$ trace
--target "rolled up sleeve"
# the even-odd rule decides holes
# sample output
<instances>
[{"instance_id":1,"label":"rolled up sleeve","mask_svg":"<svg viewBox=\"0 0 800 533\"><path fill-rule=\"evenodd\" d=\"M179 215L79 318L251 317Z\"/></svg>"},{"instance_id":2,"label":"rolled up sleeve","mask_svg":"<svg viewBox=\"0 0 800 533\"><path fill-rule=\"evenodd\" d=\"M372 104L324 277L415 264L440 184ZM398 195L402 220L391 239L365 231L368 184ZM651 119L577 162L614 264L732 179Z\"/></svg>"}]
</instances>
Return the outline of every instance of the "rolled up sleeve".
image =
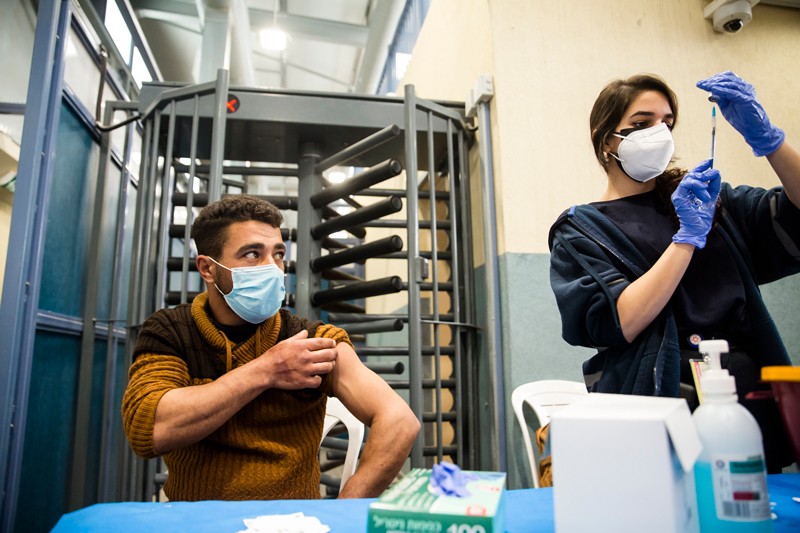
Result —
<instances>
[{"instance_id":1,"label":"rolled up sleeve","mask_svg":"<svg viewBox=\"0 0 800 533\"><path fill-rule=\"evenodd\" d=\"M157 406L162 396L173 389L191 385L187 367L183 359L173 356L142 354L135 360L129 372L129 383L122 400L122 417L125 431L131 447L136 454L146 458L157 457L153 443L153 433Z\"/></svg>"}]
</instances>

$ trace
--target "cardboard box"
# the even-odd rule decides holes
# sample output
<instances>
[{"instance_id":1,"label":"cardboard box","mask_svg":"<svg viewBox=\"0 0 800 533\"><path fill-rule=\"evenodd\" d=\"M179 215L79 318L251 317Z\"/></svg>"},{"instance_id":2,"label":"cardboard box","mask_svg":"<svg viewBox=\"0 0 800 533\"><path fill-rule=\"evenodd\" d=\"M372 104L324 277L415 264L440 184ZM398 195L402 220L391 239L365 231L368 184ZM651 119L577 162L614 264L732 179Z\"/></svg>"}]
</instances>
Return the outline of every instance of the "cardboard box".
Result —
<instances>
[{"instance_id":1,"label":"cardboard box","mask_svg":"<svg viewBox=\"0 0 800 533\"><path fill-rule=\"evenodd\" d=\"M462 498L449 496L437 496L429 489L430 469L412 469L407 475L386 490L377 501L370 504L368 516L368 533L406 532L423 533L439 532L444 533L492 533L503 533L505 524L504 493L506 474L497 472L463 471L477 476L467 484L468 496Z\"/></svg>"},{"instance_id":2,"label":"cardboard box","mask_svg":"<svg viewBox=\"0 0 800 533\"><path fill-rule=\"evenodd\" d=\"M673 533L695 532L699 530L693 468L702 447L686 402L680 399L592 393L553 414L550 433L552 456L555 528L558 533L594 531Z\"/></svg>"}]
</instances>

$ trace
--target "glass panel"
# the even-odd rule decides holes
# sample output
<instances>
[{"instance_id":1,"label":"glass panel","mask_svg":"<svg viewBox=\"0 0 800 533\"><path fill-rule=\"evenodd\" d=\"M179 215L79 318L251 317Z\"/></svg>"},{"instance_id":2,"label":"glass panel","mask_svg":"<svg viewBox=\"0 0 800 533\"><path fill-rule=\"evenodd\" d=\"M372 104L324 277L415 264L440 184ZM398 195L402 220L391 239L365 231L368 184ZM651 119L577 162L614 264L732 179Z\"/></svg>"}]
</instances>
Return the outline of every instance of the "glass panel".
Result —
<instances>
[{"instance_id":1,"label":"glass panel","mask_svg":"<svg viewBox=\"0 0 800 533\"><path fill-rule=\"evenodd\" d=\"M152 77L148 69L138 48L134 46L131 70L132 74L139 87L141 87L143 83L152 81Z\"/></svg>"},{"instance_id":2,"label":"glass panel","mask_svg":"<svg viewBox=\"0 0 800 533\"><path fill-rule=\"evenodd\" d=\"M120 126L110 132L110 141L113 152L121 158L124 151L128 126ZM106 103L119 100L107 84L103 96L103 106L101 114L101 120L105 120ZM111 120L111 124L118 124L127 119L130 115L125 110L115 110Z\"/></svg>"},{"instance_id":3,"label":"glass panel","mask_svg":"<svg viewBox=\"0 0 800 533\"><path fill-rule=\"evenodd\" d=\"M65 83L80 101L84 104L91 114L95 114L100 77L99 69L93 58L85 48L82 42L76 33L74 28L70 27L68 35L65 55L64 76Z\"/></svg>"},{"instance_id":4,"label":"glass panel","mask_svg":"<svg viewBox=\"0 0 800 533\"><path fill-rule=\"evenodd\" d=\"M21 145L21 141L24 119L24 115L10 115L0 114L0 134L4 134L8 136L9 139L15 143L17 148Z\"/></svg>"},{"instance_id":5,"label":"glass panel","mask_svg":"<svg viewBox=\"0 0 800 533\"><path fill-rule=\"evenodd\" d=\"M80 337L39 331L35 339L26 424L17 514L18 525L23 524L26 531L50 531L63 513L67 512L67 501L73 432Z\"/></svg>"},{"instance_id":6,"label":"glass panel","mask_svg":"<svg viewBox=\"0 0 800 533\"><path fill-rule=\"evenodd\" d=\"M431 0L408 0L397 26L393 40L390 46L386 62L376 93L393 95L405 72L409 58L427 13Z\"/></svg>"},{"instance_id":7,"label":"glass panel","mask_svg":"<svg viewBox=\"0 0 800 533\"><path fill-rule=\"evenodd\" d=\"M96 317L101 321L110 319L110 307L113 290L117 283L112 278L114 266L117 229L118 225L117 216L120 192L120 169L112 162L107 169L107 182L105 188L104 198L96 198L95 201L103 201L103 217L101 225L99 249L100 257L100 275L97 281L98 285Z\"/></svg>"},{"instance_id":8,"label":"glass panel","mask_svg":"<svg viewBox=\"0 0 800 533\"><path fill-rule=\"evenodd\" d=\"M108 429L108 442L111 458L110 470L107 474L109 492L112 499L123 499L124 488L122 482L122 464L118 459L130 448L123 429L121 418L122 399L128 380L128 366L126 362L125 346L124 341L116 343L115 348L116 362L113 389L111 396L112 404L109 411L115 416Z\"/></svg>"},{"instance_id":9,"label":"glass panel","mask_svg":"<svg viewBox=\"0 0 800 533\"><path fill-rule=\"evenodd\" d=\"M2 126L0 123L0 187L12 193L15 191L15 186L18 167L18 163L20 156L20 145L9 136L2 131ZM5 210L0 210L5 214ZM5 195L1 198L6 199Z\"/></svg>"},{"instance_id":10,"label":"glass panel","mask_svg":"<svg viewBox=\"0 0 800 533\"><path fill-rule=\"evenodd\" d=\"M3 75L0 85L0 107L4 104L25 104L31 67L36 17L30 2L21 0L3 1L0 18L0 71ZM0 114L0 133L8 136L17 146L21 144L23 115ZM0 157L0 166L2 166L2 157ZM0 180L4 177L0 171Z\"/></svg>"},{"instance_id":11,"label":"glass panel","mask_svg":"<svg viewBox=\"0 0 800 533\"><path fill-rule=\"evenodd\" d=\"M61 112L52 179L45 237L39 308L74 316L82 316L84 277L87 248L87 238L92 215L89 199L90 189L93 185L97 162L97 147L81 122L65 104Z\"/></svg>"},{"instance_id":12,"label":"glass panel","mask_svg":"<svg viewBox=\"0 0 800 533\"><path fill-rule=\"evenodd\" d=\"M26 99L28 80L30 76L36 19L36 15L28 0L3 0L0 18L0 70L2 74L2 83L0 83L0 102L13 103L24 103Z\"/></svg>"},{"instance_id":13,"label":"glass panel","mask_svg":"<svg viewBox=\"0 0 800 533\"><path fill-rule=\"evenodd\" d=\"M89 424L86 443L85 496L84 504L88 505L96 501L92 495L97 494L100 469L99 459L101 455L102 429L106 364L106 357L108 349L107 340L99 337L94 344L94 356L92 364L92 375ZM118 409L112 416L113 424L122 426L121 413Z\"/></svg>"},{"instance_id":14,"label":"glass panel","mask_svg":"<svg viewBox=\"0 0 800 533\"><path fill-rule=\"evenodd\" d=\"M122 257L119 282L119 305L117 311L117 316L119 320L127 320L129 293L131 260L135 218L135 208L138 196L138 191L132 182L128 180L127 187L127 195L123 236ZM127 325L127 323L119 322L120 327Z\"/></svg>"},{"instance_id":15,"label":"glass panel","mask_svg":"<svg viewBox=\"0 0 800 533\"><path fill-rule=\"evenodd\" d=\"M114 0L106 2L106 9L104 22L107 30L115 44L122 58L126 63L130 60L132 41L130 32L120 11Z\"/></svg>"},{"instance_id":16,"label":"glass panel","mask_svg":"<svg viewBox=\"0 0 800 533\"><path fill-rule=\"evenodd\" d=\"M128 166L129 171L136 177L138 178L140 174L140 170L142 154L142 140L141 133L138 127L134 127L131 148L131 152L129 157Z\"/></svg>"},{"instance_id":17,"label":"glass panel","mask_svg":"<svg viewBox=\"0 0 800 533\"><path fill-rule=\"evenodd\" d=\"M395 80L402 80L404 76L411 59L411 53L397 52L395 55Z\"/></svg>"}]
</instances>

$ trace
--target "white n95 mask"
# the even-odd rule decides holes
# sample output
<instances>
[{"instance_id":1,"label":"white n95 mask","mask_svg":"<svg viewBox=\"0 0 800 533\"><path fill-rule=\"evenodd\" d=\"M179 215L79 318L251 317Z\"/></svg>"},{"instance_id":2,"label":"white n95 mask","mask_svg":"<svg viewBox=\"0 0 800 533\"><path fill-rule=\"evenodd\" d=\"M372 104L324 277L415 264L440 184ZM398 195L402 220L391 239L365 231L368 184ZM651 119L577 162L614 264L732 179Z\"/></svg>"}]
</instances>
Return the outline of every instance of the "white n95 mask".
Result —
<instances>
[{"instance_id":1,"label":"white n95 mask","mask_svg":"<svg viewBox=\"0 0 800 533\"><path fill-rule=\"evenodd\" d=\"M622 168L627 175L636 181L644 183L662 174L666 169L674 153L674 141L669 127L664 122L652 127L633 131L626 136L619 133L613 135L622 139L619 145L617 154L611 153L620 163Z\"/></svg>"},{"instance_id":2,"label":"white n95 mask","mask_svg":"<svg viewBox=\"0 0 800 533\"><path fill-rule=\"evenodd\" d=\"M282 305L285 297L284 273L277 265L271 264L252 267L242 267L228 268L209 257L214 263L232 272L233 289L227 294L223 293L217 285L218 290L234 313L247 322L258 324L271 317L278 312Z\"/></svg>"}]
</instances>

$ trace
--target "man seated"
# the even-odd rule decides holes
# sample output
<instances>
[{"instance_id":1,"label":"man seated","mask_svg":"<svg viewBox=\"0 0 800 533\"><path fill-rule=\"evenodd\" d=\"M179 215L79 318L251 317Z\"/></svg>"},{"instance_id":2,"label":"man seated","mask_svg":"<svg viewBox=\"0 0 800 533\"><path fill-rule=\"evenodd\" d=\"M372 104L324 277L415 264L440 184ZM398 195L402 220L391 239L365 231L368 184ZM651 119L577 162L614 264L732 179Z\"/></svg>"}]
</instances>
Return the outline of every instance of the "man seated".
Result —
<instances>
[{"instance_id":1,"label":"man seated","mask_svg":"<svg viewBox=\"0 0 800 533\"><path fill-rule=\"evenodd\" d=\"M123 421L129 442L136 453L147 458L163 455L170 474L163 490L170 500L319 499L320 474L318 453L328 395L336 397L371 430L357 470L342 489L340 497L377 497L399 473L421 426L407 405L382 379L361 363L345 330L319 322L312 323L280 308L284 299L283 262L286 249L279 230L283 216L273 204L250 196L229 196L204 208L191 227L198 254L195 263L208 288L190 303L158 311L145 320L137 339L122 408Z\"/></svg>"}]
</instances>

